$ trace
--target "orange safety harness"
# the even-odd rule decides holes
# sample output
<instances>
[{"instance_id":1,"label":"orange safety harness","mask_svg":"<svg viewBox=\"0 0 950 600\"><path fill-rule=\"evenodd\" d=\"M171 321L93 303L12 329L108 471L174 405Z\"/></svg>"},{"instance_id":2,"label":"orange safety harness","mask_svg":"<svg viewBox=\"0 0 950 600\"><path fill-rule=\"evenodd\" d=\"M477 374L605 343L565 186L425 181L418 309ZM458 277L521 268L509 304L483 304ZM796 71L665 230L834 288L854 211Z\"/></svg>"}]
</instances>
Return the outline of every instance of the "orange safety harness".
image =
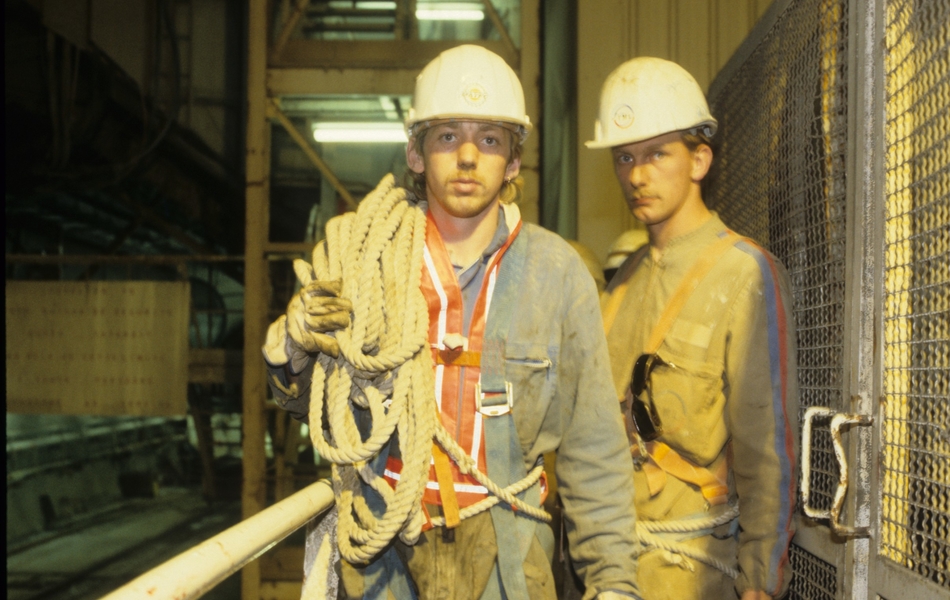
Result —
<instances>
[{"instance_id":1,"label":"orange safety harness","mask_svg":"<svg viewBox=\"0 0 950 600\"><path fill-rule=\"evenodd\" d=\"M475 462L478 469L486 471L486 446L483 414L477 409L476 396L481 374L482 352L487 316L501 260L521 229L521 221L513 228L504 245L491 256L472 314L468 332L464 331L464 310L462 294L451 260L429 212L421 287L428 305L429 317L429 341L435 367L436 396L442 425L455 435L456 440ZM473 505L488 496L488 490L470 475L463 473L438 443L433 442L433 458L430 465L429 478L423 497L423 509L427 518L423 531L433 528L425 504L440 506L448 530L457 527L461 520L460 509ZM402 468L401 459L390 456L387 461L384 477L394 486L399 479ZM548 488L542 474L541 488L542 502ZM463 341L464 346L450 347Z\"/></svg>"},{"instance_id":2,"label":"orange safety harness","mask_svg":"<svg viewBox=\"0 0 950 600\"><path fill-rule=\"evenodd\" d=\"M665 485L667 474L698 487L709 505L719 505L728 501L728 473L731 466L731 451L727 451L726 456L718 458L710 467L703 467L685 458L669 446L658 440L644 443L640 439L631 449L635 458L644 459L642 467L647 480L651 496L660 492ZM682 309L700 283L724 254L739 241L746 239L728 230L720 239L712 244L694 264L673 293L668 303L653 329L644 350L644 354L652 354L658 351L666 335ZM609 334L628 289L629 279L649 249L646 245L629 259L618 274L621 282L615 289L604 309L603 317L605 332ZM619 398L623 403L626 398Z\"/></svg>"}]
</instances>

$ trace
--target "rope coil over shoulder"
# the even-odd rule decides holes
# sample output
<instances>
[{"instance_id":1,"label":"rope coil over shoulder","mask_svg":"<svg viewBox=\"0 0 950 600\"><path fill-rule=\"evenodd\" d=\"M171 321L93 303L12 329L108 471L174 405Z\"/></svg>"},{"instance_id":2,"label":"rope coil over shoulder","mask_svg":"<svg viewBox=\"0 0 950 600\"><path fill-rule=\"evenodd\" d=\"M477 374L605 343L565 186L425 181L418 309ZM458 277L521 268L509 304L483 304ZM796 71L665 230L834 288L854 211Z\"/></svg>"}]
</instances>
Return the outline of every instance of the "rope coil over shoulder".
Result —
<instances>
[{"instance_id":1,"label":"rope coil over shoulder","mask_svg":"<svg viewBox=\"0 0 950 600\"><path fill-rule=\"evenodd\" d=\"M357 211L333 219L327 224L326 243L316 246L311 263L316 280L342 280L342 296L354 303L350 327L334 333L340 348L340 358L317 354L310 393L309 434L318 453L333 463L333 486L339 512L338 541L341 555L350 563L366 563L388 545L397 534L407 545L417 542L426 519L422 505L435 440L464 474L471 475L491 493L488 497L459 511L461 520L488 509L502 500L532 518L549 521L548 514L514 496L537 483L544 466L535 467L525 478L503 489L475 468L475 463L441 424L436 401L432 357L428 347L428 307L420 286L425 240L426 202L410 203L403 188L395 187L391 173L360 204ZM394 488L369 466L396 433L404 469ZM386 509L381 516L375 515L363 497L362 483L371 488L381 497ZM368 410L371 426L365 441L358 430L356 415ZM444 518L432 518L432 525L444 526Z\"/></svg>"}]
</instances>

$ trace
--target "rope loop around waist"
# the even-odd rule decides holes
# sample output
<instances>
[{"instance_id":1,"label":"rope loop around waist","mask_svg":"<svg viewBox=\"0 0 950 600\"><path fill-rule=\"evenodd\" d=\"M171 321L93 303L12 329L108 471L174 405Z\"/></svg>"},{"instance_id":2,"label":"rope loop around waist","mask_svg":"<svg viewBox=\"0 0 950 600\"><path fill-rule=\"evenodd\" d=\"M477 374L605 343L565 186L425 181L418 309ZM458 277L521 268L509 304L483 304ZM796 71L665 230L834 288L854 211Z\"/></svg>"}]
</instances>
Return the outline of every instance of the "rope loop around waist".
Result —
<instances>
[{"instance_id":1,"label":"rope loop around waist","mask_svg":"<svg viewBox=\"0 0 950 600\"><path fill-rule=\"evenodd\" d=\"M713 515L673 520L637 521L637 535L647 550L663 550L702 562L719 570L734 579L740 574L734 561L729 565L706 553L682 543L682 538L670 540L671 534L699 534L694 537L700 537L706 533L711 534L714 528L731 522L739 518L739 508L734 505L728 505L727 509Z\"/></svg>"}]
</instances>

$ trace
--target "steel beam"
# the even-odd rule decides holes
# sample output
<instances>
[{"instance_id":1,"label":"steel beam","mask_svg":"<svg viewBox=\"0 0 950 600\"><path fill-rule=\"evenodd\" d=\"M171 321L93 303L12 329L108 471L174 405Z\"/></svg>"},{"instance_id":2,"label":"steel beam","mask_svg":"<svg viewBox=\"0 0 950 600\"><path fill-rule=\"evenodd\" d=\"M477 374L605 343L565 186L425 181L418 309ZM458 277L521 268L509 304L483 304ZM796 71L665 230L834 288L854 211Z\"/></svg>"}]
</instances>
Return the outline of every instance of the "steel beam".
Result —
<instances>
[{"instance_id":1,"label":"steel beam","mask_svg":"<svg viewBox=\"0 0 950 600\"><path fill-rule=\"evenodd\" d=\"M279 56L283 48L306 9L309 4L309 0L297 0L293 10L284 22L282 26L281 31L276 40L271 50L272 56L276 57Z\"/></svg>"},{"instance_id":2,"label":"steel beam","mask_svg":"<svg viewBox=\"0 0 950 600\"><path fill-rule=\"evenodd\" d=\"M269 289L267 267L263 251L269 231L269 182L270 126L267 116L266 75L267 60L268 0L250 0L248 28L246 177L246 217L243 385L243 432L242 451L243 455L242 518L247 519L262 511L266 505L264 404L266 389L266 374L259 349L265 332ZM242 571L242 600L260 600L260 562L250 561Z\"/></svg>"},{"instance_id":3,"label":"steel beam","mask_svg":"<svg viewBox=\"0 0 950 600\"><path fill-rule=\"evenodd\" d=\"M417 72L442 52L459 45L459 41L451 40L426 41L412 40L362 41L358 42L346 41L305 40L291 39L287 41L281 53L272 57L270 66L286 68L316 68L337 69L360 68L395 69L413 69ZM485 47L505 59L516 71L519 67L519 55L503 42L488 40L474 40L466 43ZM530 13L523 8L523 14L531 17L534 28L538 26L537 13ZM536 8L537 2L528 2Z\"/></svg>"},{"instance_id":4,"label":"steel beam","mask_svg":"<svg viewBox=\"0 0 950 600\"><path fill-rule=\"evenodd\" d=\"M535 124L539 123L541 114L540 95L541 64L540 53L540 0L521 0L521 51L518 69L525 96L526 111ZM534 131L525 141L522 154L521 174L524 179L524 198L520 206L524 220L534 223L539 223L540 157L540 131Z\"/></svg>"},{"instance_id":5,"label":"steel beam","mask_svg":"<svg viewBox=\"0 0 950 600\"><path fill-rule=\"evenodd\" d=\"M483 0L483 4L487 15L494 26L501 36L505 46L510 54L515 55L519 54L518 49L515 45L499 14L490 0ZM522 4L522 17L529 13ZM537 18L533 19L536 23ZM532 13L537 15L538 13ZM524 19L521 21L524 23Z\"/></svg>"},{"instance_id":6,"label":"steel beam","mask_svg":"<svg viewBox=\"0 0 950 600\"><path fill-rule=\"evenodd\" d=\"M292 256L302 254L309 257L313 250L315 245L313 242L270 242L265 245L264 250L265 254L269 256L275 255Z\"/></svg>"},{"instance_id":7,"label":"steel beam","mask_svg":"<svg viewBox=\"0 0 950 600\"><path fill-rule=\"evenodd\" d=\"M351 209L356 210L357 203L349 192L319 155L306 138L299 131L290 120L280 109L275 100L271 99L268 103L268 115L276 118L311 162L321 173L324 177L340 195Z\"/></svg>"},{"instance_id":8,"label":"steel beam","mask_svg":"<svg viewBox=\"0 0 950 600\"><path fill-rule=\"evenodd\" d=\"M10 264L72 265L98 264L127 265L179 265L201 263L217 263L240 262L245 260L244 256L213 255L79 255L5 254L5 263Z\"/></svg>"},{"instance_id":9,"label":"steel beam","mask_svg":"<svg viewBox=\"0 0 950 600\"><path fill-rule=\"evenodd\" d=\"M323 94L341 95L348 94L411 95L414 90L414 83L420 69L399 68L387 69L357 68L270 68L267 72L267 88L269 96Z\"/></svg>"}]
</instances>

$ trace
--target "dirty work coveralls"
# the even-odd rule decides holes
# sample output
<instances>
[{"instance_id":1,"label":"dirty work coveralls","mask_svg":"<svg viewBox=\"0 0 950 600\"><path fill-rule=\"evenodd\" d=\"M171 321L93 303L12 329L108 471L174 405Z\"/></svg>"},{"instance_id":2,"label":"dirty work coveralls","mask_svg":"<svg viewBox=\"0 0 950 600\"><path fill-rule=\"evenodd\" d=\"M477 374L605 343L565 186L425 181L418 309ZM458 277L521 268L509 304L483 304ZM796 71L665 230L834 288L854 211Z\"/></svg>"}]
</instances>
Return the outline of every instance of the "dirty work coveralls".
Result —
<instances>
[{"instance_id":1,"label":"dirty work coveralls","mask_svg":"<svg viewBox=\"0 0 950 600\"><path fill-rule=\"evenodd\" d=\"M729 503L740 505L738 542L730 535L729 526L685 542L734 565L738 556L739 578L734 581L713 567L656 549L640 556L638 581L643 595L651 600L731 598L748 589L761 589L774 596L786 591L789 579L788 545L793 534L792 515L796 498L797 394L794 327L787 275L776 259L755 244L741 240L721 257L684 305L657 353L664 363L652 370L651 387L664 432L659 439L692 463L714 469L731 454L728 482ZM601 302L605 309L625 274L629 276L626 294L607 337L616 396L622 398L630 382L633 364L644 349L653 327L686 273L727 228L715 214L697 230L670 241L665 250L634 253L618 271ZM675 520L711 514L698 488L667 473L660 489L651 490L644 468L634 474L638 518L642 520Z\"/></svg>"},{"instance_id":2,"label":"dirty work coveralls","mask_svg":"<svg viewBox=\"0 0 950 600\"><path fill-rule=\"evenodd\" d=\"M591 598L601 591L612 590L638 597L633 575L636 571L635 516L631 484L632 468L619 409L609 383L608 361L594 283L576 252L559 237L539 227L520 223L520 215L515 205L505 205L495 238L485 253L487 258L504 243L510 231L525 237L528 251L519 281L519 296L505 345L505 377L514 387L514 405L512 411L526 469L530 469L541 455L557 449L556 472L575 569L587 585L586 598ZM382 560L386 570L404 570L408 560L414 589L406 596L395 585L373 597L402 599L416 593L423 598L439 597L472 600L480 598L489 578L498 577L493 568L497 551L492 520L487 512L462 521L451 544L443 542L441 528L426 531L415 546L405 546L398 540L369 566L379 571ZM531 598L554 598L553 579L547 553L552 536L549 526L540 524L523 568ZM299 397L290 399L274 388L277 401L297 418L306 418L310 390L303 384ZM353 596L360 597L360 577L352 577L357 570L344 563L343 584ZM304 372L299 383L309 384L309 371ZM271 369L279 378L283 371Z\"/></svg>"}]
</instances>

